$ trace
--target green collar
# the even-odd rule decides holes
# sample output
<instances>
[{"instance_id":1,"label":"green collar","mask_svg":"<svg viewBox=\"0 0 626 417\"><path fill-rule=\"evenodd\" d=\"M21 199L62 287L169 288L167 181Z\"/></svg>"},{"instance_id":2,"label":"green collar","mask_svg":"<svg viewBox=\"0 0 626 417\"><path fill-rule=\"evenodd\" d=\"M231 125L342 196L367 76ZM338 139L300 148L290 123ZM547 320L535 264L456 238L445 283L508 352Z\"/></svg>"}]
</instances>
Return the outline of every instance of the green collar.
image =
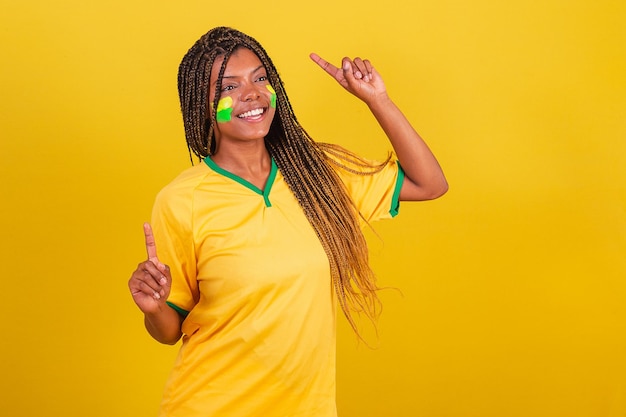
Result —
<instances>
[{"instance_id":1,"label":"green collar","mask_svg":"<svg viewBox=\"0 0 626 417\"><path fill-rule=\"evenodd\" d=\"M258 194L264 197L266 207L271 207L271 203L269 199L269 195L275 179L278 169L274 159L271 159L271 168L264 190L262 190L248 181L218 166L215 162L211 160L210 156L208 156L203 160L209 168L218 173L235 181Z\"/></svg>"}]
</instances>

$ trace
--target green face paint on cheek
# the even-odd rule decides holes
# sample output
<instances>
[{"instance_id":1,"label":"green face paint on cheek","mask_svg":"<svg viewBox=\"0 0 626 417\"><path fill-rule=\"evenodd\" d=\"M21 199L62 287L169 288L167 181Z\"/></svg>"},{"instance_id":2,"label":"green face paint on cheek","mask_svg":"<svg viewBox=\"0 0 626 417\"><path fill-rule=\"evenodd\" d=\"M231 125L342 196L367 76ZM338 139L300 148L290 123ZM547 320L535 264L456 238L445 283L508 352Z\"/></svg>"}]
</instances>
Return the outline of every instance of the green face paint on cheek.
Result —
<instances>
[{"instance_id":1,"label":"green face paint on cheek","mask_svg":"<svg viewBox=\"0 0 626 417\"><path fill-rule=\"evenodd\" d=\"M218 103L216 115L216 119L218 123L223 123L231 121L232 117L232 108L233 102L231 97L225 97L220 99Z\"/></svg>"},{"instance_id":2,"label":"green face paint on cheek","mask_svg":"<svg viewBox=\"0 0 626 417\"><path fill-rule=\"evenodd\" d=\"M276 100L277 96L275 91L271 85L267 84L266 87L271 94L271 102L270 104L272 108L275 108L276 106Z\"/></svg>"}]
</instances>

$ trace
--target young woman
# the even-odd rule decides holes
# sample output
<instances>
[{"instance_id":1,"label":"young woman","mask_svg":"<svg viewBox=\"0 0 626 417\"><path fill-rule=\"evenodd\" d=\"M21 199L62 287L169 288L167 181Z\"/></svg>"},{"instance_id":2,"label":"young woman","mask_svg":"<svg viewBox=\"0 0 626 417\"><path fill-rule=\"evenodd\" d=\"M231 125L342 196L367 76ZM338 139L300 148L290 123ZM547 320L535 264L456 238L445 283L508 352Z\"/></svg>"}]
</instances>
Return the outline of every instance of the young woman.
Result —
<instances>
[{"instance_id":1,"label":"young woman","mask_svg":"<svg viewBox=\"0 0 626 417\"><path fill-rule=\"evenodd\" d=\"M375 318L377 309L376 282L368 263L367 248L361 229L364 223L396 215L400 200L429 200L447 192L447 183L434 155L388 96L382 78L368 60L344 58L339 69L313 53L310 58L351 94L365 102L387 135L399 160L373 164L335 145L315 143L297 121L277 71L267 53L256 40L231 28L217 27L200 38L185 55L179 69L179 91L188 148L203 161L186 170L158 194L153 211L152 226L144 224L148 260L139 264L128 283L134 300L144 314L147 331L159 342L173 344L183 337L181 350L168 382L161 407L161 416L281 416L318 417L335 416L335 324L337 303L355 330L353 312Z\"/></svg>"}]
</instances>

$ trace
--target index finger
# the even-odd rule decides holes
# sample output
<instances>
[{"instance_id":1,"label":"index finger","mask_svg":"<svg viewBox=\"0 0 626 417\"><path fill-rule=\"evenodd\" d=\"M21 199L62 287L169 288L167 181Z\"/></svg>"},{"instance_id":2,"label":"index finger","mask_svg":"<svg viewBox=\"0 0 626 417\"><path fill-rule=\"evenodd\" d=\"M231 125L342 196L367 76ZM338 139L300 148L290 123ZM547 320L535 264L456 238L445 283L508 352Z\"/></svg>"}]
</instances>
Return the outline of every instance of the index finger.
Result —
<instances>
[{"instance_id":1,"label":"index finger","mask_svg":"<svg viewBox=\"0 0 626 417\"><path fill-rule=\"evenodd\" d=\"M148 258L148 260L152 261L155 265L159 265L157 254L156 245L153 234L150 224L146 222L143 226L145 238L145 242Z\"/></svg>"},{"instance_id":2,"label":"index finger","mask_svg":"<svg viewBox=\"0 0 626 417\"><path fill-rule=\"evenodd\" d=\"M311 53L310 58L319 66L335 79L339 79L337 78L343 75L339 68L336 67L325 60L315 53Z\"/></svg>"}]
</instances>

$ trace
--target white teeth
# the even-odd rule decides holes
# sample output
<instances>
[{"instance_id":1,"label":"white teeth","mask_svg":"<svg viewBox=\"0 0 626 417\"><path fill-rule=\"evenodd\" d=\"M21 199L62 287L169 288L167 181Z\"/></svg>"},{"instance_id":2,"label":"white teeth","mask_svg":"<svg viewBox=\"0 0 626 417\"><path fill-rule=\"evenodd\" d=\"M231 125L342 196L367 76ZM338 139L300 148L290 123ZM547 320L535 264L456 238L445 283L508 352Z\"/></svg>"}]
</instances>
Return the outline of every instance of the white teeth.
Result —
<instances>
[{"instance_id":1,"label":"white teeth","mask_svg":"<svg viewBox=\"0 0 626 417\"><path fill-rule=\"evenodd\" d=\"M260 115L264 113L264 109L261 108L257 109L251 110L242 114L238 115L238 118L243 118L252 117Z\"/></svg>"}]
</instances>

